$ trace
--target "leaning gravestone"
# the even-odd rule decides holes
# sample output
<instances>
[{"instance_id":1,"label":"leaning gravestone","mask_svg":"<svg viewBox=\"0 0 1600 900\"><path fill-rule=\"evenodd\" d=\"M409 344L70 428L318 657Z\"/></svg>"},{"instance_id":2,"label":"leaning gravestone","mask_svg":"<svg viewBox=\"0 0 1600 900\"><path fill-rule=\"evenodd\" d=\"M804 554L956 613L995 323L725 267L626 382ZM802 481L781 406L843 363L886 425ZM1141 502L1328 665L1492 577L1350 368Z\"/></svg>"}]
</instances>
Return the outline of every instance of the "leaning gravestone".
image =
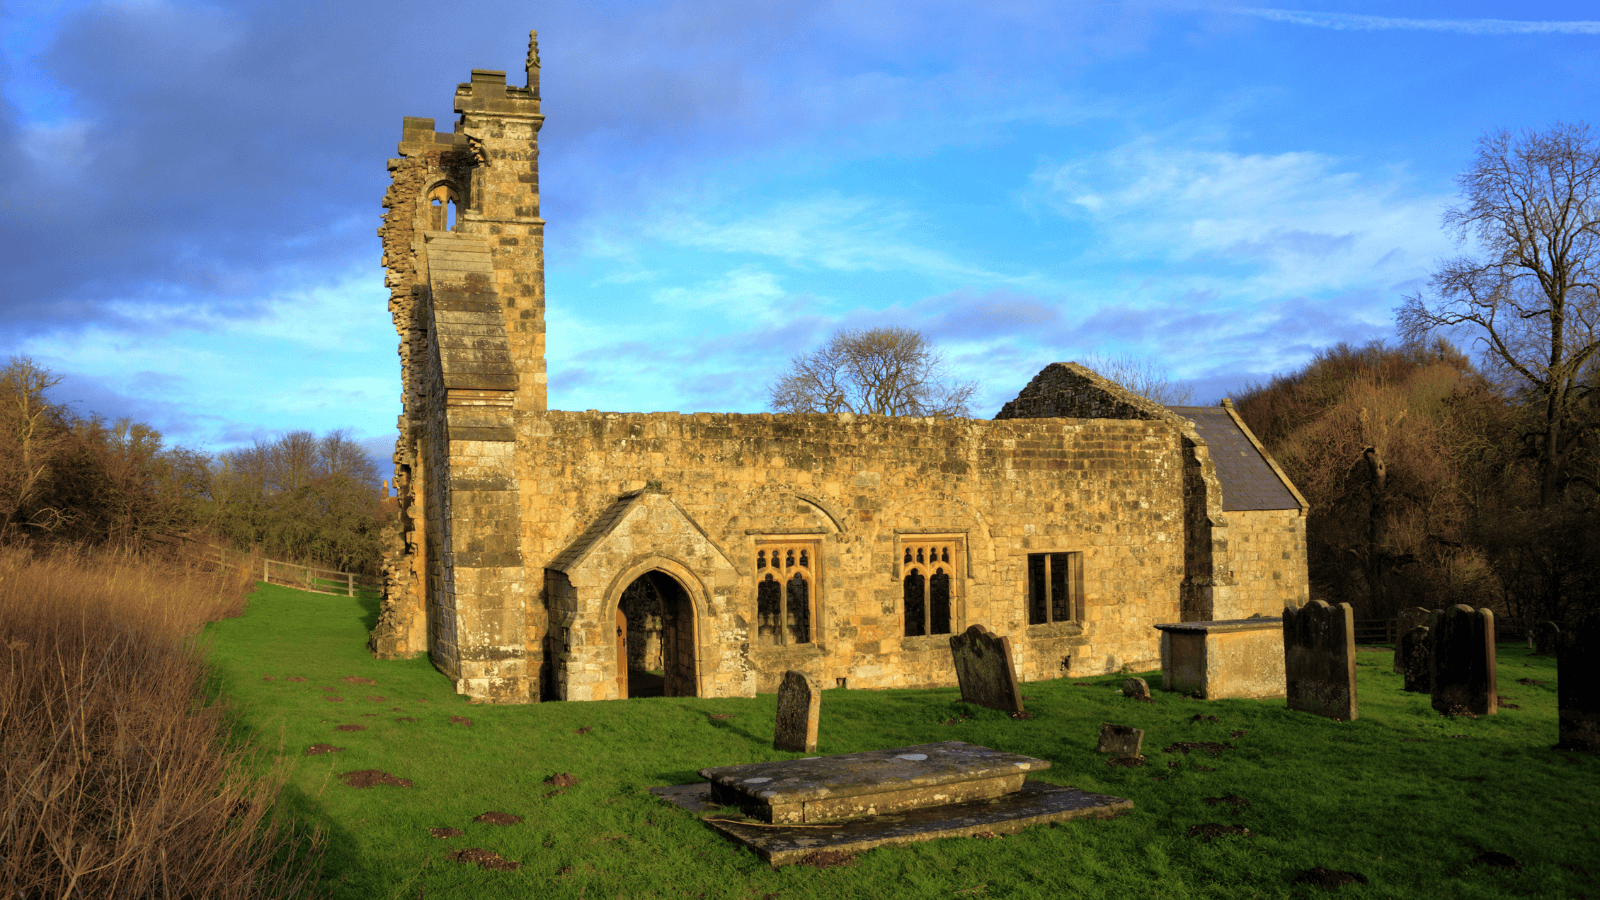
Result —
<instances>
[{"instance_id":1,"label":"leaning gravestone","mask_svg":"<svg viewBox=\"0 0 1600 900\"><path fill-rule=\"evenodd\" d=\"M1433 611L1419 607L1414 607L1400 610L1397 615L1397 637L1394 656L1394 672L1402 675L1407 669L1407 659L1401 638L1413 629L1420 626L1427 626Z\"/></svg>"},{"instance_id":2,"label":"leaning gravestone","mask_svg":"<svg viewBox=\"0 0 1600 900\"><path fill-rule=\"evenodd\" d=\"M1591 618L1566 636L1560 647L1557 664L1558 668L1559 748L1600 752L1600 618Z\"/></svg>"},{"instance_id":3,"label":"leaning gravestone","mask_svg":"<svg viewBox=\"0 0 1600 900\"><path fill-rule=\"evenodd\" d=\"M791 670L785 672L779 687L774 749L798 752L816 752L820 712L821 690L817 682L803 673Z\"/></svg>"},{"instance_id":4,"label":"leaning gravestone","mask_svg":"<svg viewBox=\"0 0 1600 900\"><path fill-rule=\"evenodd\" d=\"M1139 758L1142 745L1143 730L1135 727L1105 723L1102 727L1096 751L1103 753L1111 753L1121 758Z\"/></svg>"},{"instance_id":5,"label":"leaning gravestone","mask_svg":"<svg viewBox=\"0 0 1600 900\"><path fill-rule=\"evenodd\" d=\"M1462 709L1477 715L1491 715L1497 713L1495 632L1493 613L1488 609L1477 609L1464 605L1456 605L1444 609L1430 629L1432 707L1446 715Z\"/></svg>"},{"instance_id":6,"label":"leaning gravestone","mask_svg":"<svg viewBox=\"0 0 1600 900\"><path fill-rule=\"evenodd\" d=\"M1558 625L1553 621L1537 622L1533 630L1533 636L1536 655L1551 656L1558 655L1561 633Z\"/></svg>"},{"instance_id":7,"label":"leaning gravestone","mask_svg":"<svg viewBox=\"0 0 1600 900\"><path fill-rule=\"evenodd\" d=\"M1332 607L1322 600L1313 600L1298 609L1286 606L1283 616L1283 628L1287 702L1290 709L1347 721L1358 718L1353 609L1345 602Z\"/></svg>"},{"instance_id":8,"label":"leaning gravestone","mask_svg":"<svg viewBox=\"0 0 1600 900\"><path fill-rule=\"evenodd\" d=\"M1402 634L1397 645L1404 653L1405 666L1401 673L1404 677L1404 691L1410 692L1431 693L1431 648L1430 629L1426 626L1418 626Z\"/></svg>"},{"instance_id":9,"label":"leaning gravestone","mask_svg":"<svg viewBox=\"0 0 1600 900\"><path fill-rule=\"evenodd\" d=\"M1125 697L1148 702L1152 699L1148 684L1143 678L1131 677L1124 680L1121 693Z\"/></svg>"},{"instance_id":10,"label":"leaning gravestone","mask_svg":"<svg viewBox=\"0 0 1600 900\"><path fill-rule=\"evenodd\" d=\"M991 634L982 625L973 625L964 633L950 638L953 660L963 701L1014 714L1025 712L1012 665L1009 643L1007 637Z\"/></svg>"}]
</instances>

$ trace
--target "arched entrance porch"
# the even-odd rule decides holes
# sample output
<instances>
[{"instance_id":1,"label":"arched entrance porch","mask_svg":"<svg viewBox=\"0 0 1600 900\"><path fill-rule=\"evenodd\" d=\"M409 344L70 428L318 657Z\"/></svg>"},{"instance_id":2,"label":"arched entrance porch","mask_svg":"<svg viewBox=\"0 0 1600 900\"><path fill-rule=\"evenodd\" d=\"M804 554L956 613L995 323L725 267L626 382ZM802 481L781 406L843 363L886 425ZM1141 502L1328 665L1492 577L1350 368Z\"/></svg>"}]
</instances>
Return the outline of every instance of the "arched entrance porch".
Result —
<instances>
[{"instance_id":1,"label":"arched entrance porch","mask_svg":"<svg viewBox=\"0 0 1600 900\"><path fill-rule=\"evenodd\" d=\"M696 696L698 681L694 608L688 592L676 578L657 568L637 576L621 593L614 613L618 696L625 698L659 696Z\"/></svg>"}]
</instances>

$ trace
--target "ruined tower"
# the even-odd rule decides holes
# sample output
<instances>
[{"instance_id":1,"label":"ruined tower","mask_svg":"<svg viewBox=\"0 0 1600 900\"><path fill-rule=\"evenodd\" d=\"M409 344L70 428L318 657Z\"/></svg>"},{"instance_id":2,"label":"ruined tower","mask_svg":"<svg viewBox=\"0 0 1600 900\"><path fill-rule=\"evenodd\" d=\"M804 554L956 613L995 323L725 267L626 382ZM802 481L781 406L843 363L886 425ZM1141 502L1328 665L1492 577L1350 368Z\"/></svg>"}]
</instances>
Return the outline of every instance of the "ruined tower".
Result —
<instances>
[{"instance_id":1,"label":"ruined tower","mask_svg":"<svg viewBox=\"0 0 1600 900\"><path fill-rule=\"evenodd\" d=\"M520 551L517 540L518 486L511 467L516 416L545 410L543 220L539 217L538 134L541 127L537 34L530 33L525 87L509 86L504 71L476 70L454 93L454 131L436 133L434 119L405 117L398 159L390 160L382 240L391 312L399 338L404 392L395 459L401 514L399 547L391 547L386 563L387 603L371 646L380 656L401 656L433 649L436 662L472 693L522 701L528 695ZM472 619L462 639L457 615L465 609Z\"/></svg>"}]
</instances>

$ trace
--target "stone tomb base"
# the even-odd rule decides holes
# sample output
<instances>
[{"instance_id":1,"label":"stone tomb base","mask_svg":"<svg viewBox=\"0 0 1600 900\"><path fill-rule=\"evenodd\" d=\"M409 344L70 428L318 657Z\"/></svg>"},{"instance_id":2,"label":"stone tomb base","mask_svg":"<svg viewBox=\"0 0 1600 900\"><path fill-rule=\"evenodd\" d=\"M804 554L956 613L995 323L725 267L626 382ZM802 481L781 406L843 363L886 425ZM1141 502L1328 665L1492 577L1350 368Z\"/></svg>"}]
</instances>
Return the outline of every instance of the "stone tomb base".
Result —
<instances>
[{"instance_id":1,"label":"stone tomb base","mask_svg":"<svg viewBox=\"0 0 1600 900\"><path fill-rule=\"evenodd\" d=\"M1162 624L1153 626L1161 631L1161 649L1163 689L1192 695L1209 700L1235 698L1267 699L1287 697L1282 619L1278 617Z\"/></svg>"},{"instance_id":2,"label":"stone tomb base","mask_svg":"<svg viewBox=\"0 0 1600 900\"><path fill-rule=\"evenodd\" d=\"M1132 801L1026 779L1026 774L1051 767L1047 761L954 741L836 756L702 769L710 783L652 788L651 792L699 816L730 806L740 807L750 820L712 819L707 823L735 841L749 846L772 865L787 865L817 851L859 852L879 846L984 833L1011 833L1033 825L1076 818L1114 816L1132 808Z\"/></svg>"}]
</instances>

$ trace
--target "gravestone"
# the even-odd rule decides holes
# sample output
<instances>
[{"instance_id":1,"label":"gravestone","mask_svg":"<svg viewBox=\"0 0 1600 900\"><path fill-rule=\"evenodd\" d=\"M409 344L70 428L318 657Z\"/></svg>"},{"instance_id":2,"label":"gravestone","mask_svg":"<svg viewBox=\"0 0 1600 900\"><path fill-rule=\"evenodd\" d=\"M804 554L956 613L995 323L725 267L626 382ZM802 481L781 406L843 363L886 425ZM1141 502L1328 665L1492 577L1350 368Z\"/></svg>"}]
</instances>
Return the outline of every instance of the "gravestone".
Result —
<instances>
[{"instance_id":1,"label":"gravestone","mask_svg":"<svg viewBox=\"0 0 1600 900\"><path fill-rule=\"evenodd\" d=\"M1009 641L1006 637L990 633L982 625L973 625L964 633L950 637L951 650L963 701L1013 714L1025 712L1012 664Z\"/></svg>"},{"instance_id":2,"label":"gravestone","mask_svg":"<svg viewBox=\"0 0 1600 900\"><path fill-rule=\"evenodd\" d=\"M1143 733L1142 729L1121 725L1105 723L1102 727L1096 751L1103 753L1111 753L1122 758L1139 758L1141 749Z\"/></svg>"},{"instance_id":3,"label":"gravestone","mask_svg":"<svg viewBox=\"0 0 1600 900\"><path fill-rule=\"evenodd\" d=\"M1558 625L1551 621L1535 623L1532 636L1536 655L1557 656L1561 632Z\"/></svg>"},{"instance_id":4,"label":"gravestone","mask_svg":"<svg viewBox=\"0 0 1600 900\"><path fill-rule=\"evenodd\" d=\"M1458 604L1444 609L1430 629L1431 657L1430 671L1433 709L1444 713L1464 710L1477 715L1491 715L1497 712L1494 621L1492 611Z\"/></svg>"},{"instance_id":5,"label":"gravestone","mask_svg":"<svg viewBox=\"0 0 1600 900\"><path fill-rule=\"evenodd\" d=\"M1404 674L1407 666L1403 643L1400 639L1414 628L1428 625L1433 611L1419 606L1400 610L1397 614L1396 641L1393 666L1396 674Z\"/></svg>"},{"instance_id":6,"label":"gravestone","mask_svg":"<svg viewBox=\"0 0 1600 900\"><path fill-rule=\"evenodd\" d=\"M1404 650L1405 667L1401 673L1404 677L1404 691L1411 692L1431 693L1431 649L1430 629L1426 626L1418 626L1401 635L1398 646Z\"/></svg>"},{"instance_id":7,"label":"gravestone","mask_svg":"<svg viewBox=\"0 0 1600 900\"><path fill-rule=\"evenodd\" d=\"M1558 697L1560 748L1600 752L1600 618L1592 617L1563 638L1558 656Z\"/></svg>"},{"instance_id":8,"label":"gravestone","mask_svg":"<svg viewBox=\"0 0 1600 900\"><path fill-rule=\"evenodd\" d=\"M798 752L815 752L817 747L821 694L820 686L804 673L791 670L785 672L779 686L774 749Z\"/></svg>"},{"instance_id":9,"label":"gravestone","mask_svg":"<svg viewBox=\"0 0 1600 900\"><path fill-rule=\"evenodd\" d=\"M1287 702L1290 709L1347 721L1359 718L1356 682L1354 622L1352 607L1344 602L1333 607L1321 600L1313 600L1298 609L1286 607L1282 616L1285 660Z\"/></svg>"},{"instance_id":10,"label":"gravestone","mask_svg":"<svg viewBox=\"0 0 1600 900\"><path fill-rule=\"evenodd\" d=\"M1124 697L1147 701L1151 700L1150 690L1147 682L1143 678L1131 677L1123 681L1122 692Z\"/></svg>"}]
</instances>

